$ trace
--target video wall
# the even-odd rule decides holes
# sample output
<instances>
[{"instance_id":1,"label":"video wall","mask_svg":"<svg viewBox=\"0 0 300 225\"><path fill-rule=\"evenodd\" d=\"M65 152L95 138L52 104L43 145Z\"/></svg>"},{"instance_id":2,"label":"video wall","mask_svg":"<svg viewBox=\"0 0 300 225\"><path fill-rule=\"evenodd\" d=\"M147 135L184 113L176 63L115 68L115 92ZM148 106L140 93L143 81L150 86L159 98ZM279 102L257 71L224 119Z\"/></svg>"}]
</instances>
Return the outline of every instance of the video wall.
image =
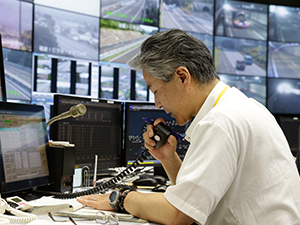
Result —
<instances>
[{"instance_id":1,"label":"video wall","mask_svg":"<svg viewBox=\"0 0 300 225\"><path fill-rule=\"evenodd\" d=\"M9 101L17 101L51 105L53 93L84 95L107 98L113 98L114 89L118 87L117 99L130 100L132 69L126 63L137 54L140 45L147 38L157 32L174 28L183 29L203 41L207 46L214 58L217 71L222 81L238 88L248 96L254 98L269 108L272 113L300 114L300 7L270 4L265 4L248 1L221 0L69 0L0 0L0 31L2 39L6 78L7 97ZM135 76L135 86L136 100L149 100L149 94L141 73L137 72ZM53 90L53 82L57 83ZM154 99L150 94L150 101Z\"/></svg>"}]
</instances>

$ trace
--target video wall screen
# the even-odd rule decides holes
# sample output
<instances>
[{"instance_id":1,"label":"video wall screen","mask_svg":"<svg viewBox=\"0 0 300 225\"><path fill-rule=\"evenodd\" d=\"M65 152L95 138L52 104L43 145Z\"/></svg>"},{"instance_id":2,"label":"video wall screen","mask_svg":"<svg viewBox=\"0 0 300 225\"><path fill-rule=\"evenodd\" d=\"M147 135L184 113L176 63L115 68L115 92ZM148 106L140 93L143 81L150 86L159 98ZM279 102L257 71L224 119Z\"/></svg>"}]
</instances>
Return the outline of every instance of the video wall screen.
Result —
<instances>
[{"instance_id":1,"label":"video wall screen","mask_svg":"<svg viewBox=\"0 0 300 225\"><path fill-rule=\"evenodd\" d=\"M0 32L2 36L2 47L7 48L18 50L27 51L32 51L32 33L33 9L33 5L34 4L22 1L0 0Z\"/></svg>"},{"instance_id":2,"label":"video wall screen","mask_svg":"<svg viewBox=\"0 0 300 225\"><path fill-rule=\"evenodd\" d=\"M214 4L214 0L196 0L190 1L192 0L187 1L179 0L161 0L160 21L160 27L169 29L176 28L195 33L200 33L213 35L213 22Z\"/></svg>"},{"instance_id":3,"label":"video wall screen","mask_svg":"<svg viewBox=\"0 0 300 225\"><path fill-rule=\"evenodd\" d=\"M215 39L214 56L215 60L215 64L218 73L232 74L241 75L266 76L266 42L246 39L242 39L226 37L220 37L216 36Z\"/></svg>"},{"instance_id":4,"label":"video wall screen","mask_svg":"<svg viewBox=\"0 0 300 225\"><path fill-rule=\"evenodd\" d=\"M189 32L187 32L191 35L192 35L197 38L201 40L207 47L211 53L212 55L213 53L213 37L212 35L204 34ZM159 31L165 31L170 29L160 28Z\"/></svg>"},{"instance_id":5,"label":"video wall screen","mask_svg":"<svg viewBox=\"0 0 300 225\"><path fill-rule=\"evenodd\" d=\"M288 42L300 42L300 7L292 7L282 6L270 5L269 10L269 41Z\"/></svg>"},{"instance_id":6,"label":"video wall screen","mask_svg":"<svg viewBox=\"0 0 300 225\"><path fill-rule=\"evenodd\" d=\"M90 0L86 1L80 0L62 0L64 1L56 0L34 0L34 3L37 4L55 8L76 12L93 16L98 17L100 17L100 0Z\"/></svg>"},{"instance_id":7,"label":"video wall screen","mask_svg":"<svg viewBox=\"0 0 300 225\"><path fill-rule=\"evenodd\" d=\"M36 5L35 8L34 33L35 31L34 40L34 51L40 53L83 59L98 60L99 30L99 18L52 8Z\"/></svg>"},{"instance_id":8,"label":"video wall screen","mask_svg":"<svg viewBox=\"0 0 300 225\"><path fill-rule=\"evenodd\" d=\"M266 79L265 77L253 76L245 76L229 75L219 74L220 79L224 82L232 87L235 87L241 91L246 95L249 97L254 99L261 103L261 104L266 105L266 84Z\"/></svg>"},{"instance_id":9,"label":"video wall screen","mask_svg":"<svg viewBox=\"0 0 300 225\"><path fill-rule=\"evenodd\" d=\"M159 26L159 0L136 0L132 1L116 0L101 0L101 18L115 20L130 23L147 25L154 26Z\"/></svg>"},{"instance_id":10,"label":"video wall screen","mask_svg":"<svg viewBox=\"0 0 300 225\"><path fill-rule=\"evenodd\" d=\"M50 93L51 91L51 84L52 72L51 74L52 66L52 60L50 56L46 54L38 54L37 57L37 77L35 83L36 81L36 90L33 91Z\"/></svg>"},{"instance_id":11,"label":"video wall screen","mask_svg":"<svg viewBox=\"0 0 300 225\"><path fill-rule=\"evenodd\" d=\"M100 30L100 55L99 57L101 61L111 62L116 63L121 63L125 64L138 53L141 43L153 34L158 32L158 27L155 27L137 24L128 23L117 21L111 20L101 19Z\"/></svg>"},{"instance_id":12,"label":"video wall screen","mask_svg":"<svg viewBox=\"0 0 300 225\"><path fill-rule=\"evenodd\" d=\"M266 4L262 4L240 1L234 1L216 0L215 27L215 34L223 36L234 37L246 38L260 40L267 40L268 7Z\"/></svg>"},{"instance_id":13,"label":"video wall screen","mask_svg":"<svg viewBox=\"0 0 300 225\"><path fill-rule=\"evenodd\" d=\"M141 43L156 32L176 28L184 30L203 41L213 55L215 64L218 74L232 86L236 86L248 96L254 98L269 108L271 112L286 113L300 113L297 107L285 106L290 101L298 104L298 84L300 78L300 5L296 3L292 6L281 6L290 4L282 1L282 5L256 3L245 0L107 0L0 0L0 30L4 52L5 69L8 100L13 100L27 102L32 100L32 91L42 93L51 93L51 80L57 80L57 93L68 93L74 88L71 84L71 76L70 67L71 61L76 61L76 79L75 93L79 95L94 95L112 99L114 91L114 77L115 67L119 72L119 99L128 99L131 91L130 83L131 73L126 63L137 54ZM141 73L136 73L136 99L154 101L153 93L149 94ZM58 59L57 73L53 78L51 60ZM37 56L37 64L33 65L32 56ZM32 83L33 74L38 76ZM31 71L37 71L36 75Z\"/></svg>"},{"instance_id":14,"label":"video wall screen","mask_svg":"<svg viewBox=\"0 0 300 225\"><path fill-rule=\"evenodd\" d=\"M32 87L32 53L28 52L13 50L4 48L3 53L5 73L5 82L6 86L7 98L9 100L21 101L25 103L30 103L31 99Z\"/></svg>"},{"instance_id":15,"label":"video wall screen","mask_svg":"<svg viewBox=\"0 0 300 225\"><path fill-rule=\"evenodd\" d=\"M267 105L269 109L272 113L295 114L299 114L300 112L300 80L298 79L291 79L273 78L269 78L268 81L268 101Z\"/></svg>"},{"instance_id":16,"label":"video wall screen","mask_svg":"<svg viewBox=\"0 0 300 225\"><path fill-rule=\"evenodd\" d=\"M269 41L268 52L268 77L283 78L300 78L300 43L286 43Z\"/></svg>"}]
</instances>

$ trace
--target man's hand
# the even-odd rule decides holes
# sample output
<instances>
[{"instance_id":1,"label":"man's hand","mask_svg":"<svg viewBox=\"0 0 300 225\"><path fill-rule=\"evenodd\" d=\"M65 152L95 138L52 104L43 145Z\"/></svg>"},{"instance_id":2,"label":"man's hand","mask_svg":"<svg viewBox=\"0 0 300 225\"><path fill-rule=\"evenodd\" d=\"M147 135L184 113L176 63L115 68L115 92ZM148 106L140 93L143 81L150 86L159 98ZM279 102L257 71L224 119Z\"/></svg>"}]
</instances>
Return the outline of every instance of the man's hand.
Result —
<instances>
[{"instance_id":1,"label":"man's hand","mask_svg":"<svg viewBox=\"0 0 300 225\"><path fill-rule=\"evenodd\" d=\"M96 209L110 211L115 210L110 206L109 201L109 194L101 194L97 195L90 195L82 196L77 198L77 201L83 204L84 205L92 207Z\"/></svg>"},{"instance_id":2,"label":"man's hand","mask_svg":"<svg viewBox=\"0 0 300 225\"><path fill-rule=\"evenodd\" d=\"M155 120L154 125L149 125L147 126L147 130L143 135L143 137L145 141L144 146L148 149L152 156L156 158L157 160L162 161L167 159L171 157L172 159L176 153L177 140L176 139L173 135L170 135L167 140L167 142L158 149L155 148L155 142L152 138L154 135L153 129L158 123L163 122L165 125L165 121L161 118Z\"/></svg>"}]
</instances>

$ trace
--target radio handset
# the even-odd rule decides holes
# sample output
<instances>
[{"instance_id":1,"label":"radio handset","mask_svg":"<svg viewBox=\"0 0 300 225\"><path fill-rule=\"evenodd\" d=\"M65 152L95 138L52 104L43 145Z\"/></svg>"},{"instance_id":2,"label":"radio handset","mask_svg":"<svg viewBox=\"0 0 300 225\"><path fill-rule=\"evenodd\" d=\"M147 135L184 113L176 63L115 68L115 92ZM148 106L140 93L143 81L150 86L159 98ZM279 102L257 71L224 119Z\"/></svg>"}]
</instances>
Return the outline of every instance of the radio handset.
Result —
<instances>
[{"instance_id":1,"label":"radio handset","mask_svg":"<svg viewBox=\"0 0 300 225\"><path fill-rule=\"evenodd\" d=\"M160 148L167 140L170 135L174 135L176 137L177 141L181 141L185 138L179 134L172 131L168 126L161 122L160 121L153 129L154 135L152 138L156 143L155 148ZM144 121L149 124L153 125L154 123L154 121L147 118L143 118Z\"/></svg>"},{"instance_id":2,"label":"radio handset","mask_svg":"<svg viewBox=\"0 0 300 225\"><path fill-rule=\"evenodd\" d=\"M152 138L156 143L155 147L156 149L160 148L163 144L165 144L169 136L171 135L172 131L168 126L161 122L160 123L156 125L153 129L154 135Z\"/></svg>"}]
</instances>

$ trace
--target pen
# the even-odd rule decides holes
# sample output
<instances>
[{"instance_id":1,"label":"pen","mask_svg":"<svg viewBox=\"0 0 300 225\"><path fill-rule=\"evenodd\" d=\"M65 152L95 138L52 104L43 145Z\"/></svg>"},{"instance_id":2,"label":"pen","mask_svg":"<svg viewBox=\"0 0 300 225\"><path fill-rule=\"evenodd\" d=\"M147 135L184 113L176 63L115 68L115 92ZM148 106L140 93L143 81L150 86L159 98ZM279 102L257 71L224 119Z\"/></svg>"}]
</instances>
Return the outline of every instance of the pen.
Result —
<instances>
[{"instance_id":1,"label":"pen","mask_svg":"<svg viewBox=\"0 0 300 225\"><path fill-rule=\"evenodd\" d=\"M177 133L172 131L171 134L178 140L176 141L180 141L184 140L184 136L186 135L183 136ZM147 123L151 125L153 125L154 124L154 120L152 119L150 119L143 117L143 120Z\"/></svg>"},{"instance_id":2,"label":"pen","mask_svg":"<svg viewBox=\"0 0 300 225\"><path fill-rule=\"evenodd\" d=\"M95 155L95 162L94 171L93 184L94 188L96 186L97 174L97 167L98 155Z\"/></svg>"}]
</instances>

